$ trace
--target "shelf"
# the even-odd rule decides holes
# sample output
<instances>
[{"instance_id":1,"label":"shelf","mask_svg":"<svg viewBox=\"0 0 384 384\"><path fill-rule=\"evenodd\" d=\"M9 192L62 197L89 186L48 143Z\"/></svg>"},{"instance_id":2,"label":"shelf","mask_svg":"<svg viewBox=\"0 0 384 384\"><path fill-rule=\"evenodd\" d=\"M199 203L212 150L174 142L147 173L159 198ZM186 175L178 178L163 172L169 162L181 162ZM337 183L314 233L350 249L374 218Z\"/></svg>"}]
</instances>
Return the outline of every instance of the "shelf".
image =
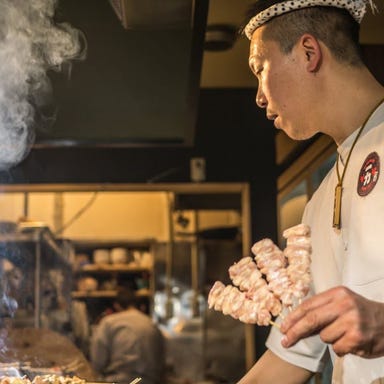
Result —
<instances>
[{"instance_id":1,"label":"shelf","mask_svg":"<svg viewBox=\"0 0 384 384\"><path fill-rule=\"evenodd\" d=\"M147 272L151 272L151 268L147 267L140 267L136 265L124 264L87 264L78 269L78 272L85 272L100 273L123 272L132 273Z\"/></svg>"},{"instance_id":2,"label":"shelf","mask_svg":"<svg viewBox=\"0 0 384 384\"><path fill-rule=\"evenodd\" d=\"M156 242L156 240L152 238L147 238L143 239L72 239L73 244L77 250L89 249L104 248L122 247L131 248L148 248Z\"/></svg>"},{"instance_id":3,"label":"shelf","mask_svg":"<svg viewBox=\"0 0 384 384\"><path fill-rule=\"evenodd\" d=\"M77 298L75 299L84 298L113 298L117 295L117 290L98 290L94 291L73 291L72 294L72 298ZM146 289L147 290L136 291L136 295L140 297L148 297L152 296L150 291Z\"/></svg>"},{"instance_id":4,"label":"shelf","mask_svg":"<svg viewBox=\"0 0 384 384\"><path fill-rule=\"evenodd\" d=\"M154 281L153 248L157 240L150 238L132 239L96 239L88 238L86 239L72 239L71 241L75 251L75 262L73 266L73 271L75 279L75 284L71 293L72 299L85 302L90 324L97 323L99 316L109 310L117 296L119 286L126 286L135 290L136 297L147 313L151 313L153 305ZM113 263L113 248L125 248L127 255L127 261L124 263ZM100 261L110 261L95 263L95 251L99 249L103 249L110 253L109 257ZM87 285L86 279L92 279L91 285ZM142 257L147 254L151 257ZM139 255L135 255L135 251L139 253ZM81 256L76 260L77 255Z\"/></svg>"}]
</instances>

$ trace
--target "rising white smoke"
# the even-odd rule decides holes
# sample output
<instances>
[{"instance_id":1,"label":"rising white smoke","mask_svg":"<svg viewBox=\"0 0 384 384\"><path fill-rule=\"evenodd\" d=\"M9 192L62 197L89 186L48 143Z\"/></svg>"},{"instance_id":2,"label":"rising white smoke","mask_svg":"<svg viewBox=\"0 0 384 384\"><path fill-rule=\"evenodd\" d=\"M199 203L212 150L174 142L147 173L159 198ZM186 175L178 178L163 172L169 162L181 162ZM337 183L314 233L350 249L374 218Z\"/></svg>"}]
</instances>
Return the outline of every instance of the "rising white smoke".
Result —
<instances>
[{"instance_id":1,"label":"rising white smoke","mask_svg":"<svg viewBox=\"0 0 384 384\"><path fill-rule=\"evenodd\" d=\"M57 0L0 0L0 170L6 170L19 163L28 153L34 140L34 128L36 109L42 104L42 100L50 93L51 85L46 72L51 69L60 70L65 62L79 56L81 49L81 36L78 30L65 23L55 24L53 19L57 3Z\"/></svg>"}]
</instances>

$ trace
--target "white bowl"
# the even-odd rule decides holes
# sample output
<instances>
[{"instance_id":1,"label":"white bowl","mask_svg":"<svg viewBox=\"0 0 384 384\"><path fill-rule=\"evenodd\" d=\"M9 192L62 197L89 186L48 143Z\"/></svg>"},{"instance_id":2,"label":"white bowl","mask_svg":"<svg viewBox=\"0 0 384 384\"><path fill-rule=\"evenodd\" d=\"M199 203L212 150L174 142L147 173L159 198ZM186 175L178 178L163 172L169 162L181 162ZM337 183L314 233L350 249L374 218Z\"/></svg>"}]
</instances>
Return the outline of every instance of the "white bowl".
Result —
<instances>
[{"instance_id":1,"label":"white bowl","mask_svg":"<svg viewBox=\"0 0 384 384\"><path fill-rule=\"evenodd\" d=\"M120 247L116 247L111 250L110 257L111 263L116 264L123 264L127 262L128 260L128 254L127 249Z\"/></svg>"},{"instance_id":2,"label":"white bowl","mask_svg":"<svg viewBox=\"0 0 384 384\"><path fill-rule=\"evenodd\" d=\"M89 277L80 278L77 284L78 286L78 290L83 291L92 291L97 290L98 286L98 282L95 278Z\"/></svg>"},{"instance_id":3,"label":"white bowl","mask_svg":"<svg viewBox=\"0 0 384 384\"><path fill-rule=\"evenodd\" d=\"M95 249L93 252L93 260L95 264L106 264L110 262L110 253L108 249Z\"/></svg>"}]
</instances>

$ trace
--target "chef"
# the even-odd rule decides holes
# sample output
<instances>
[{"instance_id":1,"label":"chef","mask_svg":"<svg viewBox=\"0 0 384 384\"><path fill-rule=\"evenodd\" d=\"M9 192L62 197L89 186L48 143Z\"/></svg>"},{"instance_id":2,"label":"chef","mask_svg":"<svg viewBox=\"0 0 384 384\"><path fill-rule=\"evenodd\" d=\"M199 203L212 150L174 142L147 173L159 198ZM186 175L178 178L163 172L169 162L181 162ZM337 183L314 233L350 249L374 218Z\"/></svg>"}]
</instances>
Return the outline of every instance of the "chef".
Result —
<instances>
[{"instance_id":1,"label":"chef","mask_svg":"<svg viewBox=\"0 0 384 384\"><path fill-rule=\"evenodd\" d=\"M319 133L329 135L337 145L338 158L334 166L306 206L303 222L311 227L312 249L311 271L313 278L310 297L283 319L278 320L281 328L273 327L267 341L268 349L238 384L265 383L306 383L315 372L322 370L328 350L333 362L333 383L381 383L384 377L384 261L381 237L384 230L384 178L381 174L380 162L384 157L384 89L363 63L358 43L360 23L368 7L364 0L258 0L252 8L244 31L250 42L249 66L259 82L255 101L278 130L282 128L289 137L298 140L308 139Z\"/></svg>"},{"instance_id":2,"label":"chef","mask_svg":"<svg viewBox=\"0 0 384 384\"><path fill-rule=\"evenodd\" d=\"M90 352L90 356L93 367L100 375L103 380L110 382L128 383L139 377L142 384L160 384L164 383L165 367L165 341L160 330L150 317L140 310L140 303L133 289L120 286L114 304L115 312L104 317L97 326L92 336Z\"/></svg>"}]
</instances>

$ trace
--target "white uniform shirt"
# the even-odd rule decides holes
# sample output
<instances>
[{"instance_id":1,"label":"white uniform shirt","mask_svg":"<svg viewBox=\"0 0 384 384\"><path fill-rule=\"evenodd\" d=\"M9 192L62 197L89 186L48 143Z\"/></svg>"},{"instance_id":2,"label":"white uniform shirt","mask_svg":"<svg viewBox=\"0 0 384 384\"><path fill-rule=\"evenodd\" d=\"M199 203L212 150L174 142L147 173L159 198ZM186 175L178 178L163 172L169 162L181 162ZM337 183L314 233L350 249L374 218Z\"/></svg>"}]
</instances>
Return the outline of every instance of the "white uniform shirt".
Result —
<instances>
[{"instance_id":1,"label":"white uniform shirt","mask_svg":"<svg viewBox=\"0 0 384 384\"><path fill-rule=\"evenodd\" d=\"M96 371L102 374L104 381L113 382L128 383L138 377L142 378L141 384L161 384L163 378L165 362L164 340L160 331L150 317L136 309L131 308L127 310L109 315L103 318L95 330L91 343L90 354L91 362Z\"/></svg>"},{"instance_id":2,"label":"white uniform shirt","mask_svg":"<svg viewBox=\"0 0 384 384\"><path fill-rule=\"evenodd\" d=\"M303 222L310 225L313 249L311 270L313 275L313 291L318 293L338 285L343 285L372 300L384 302L384 175L381 174L384 170L380 169L378 174L372 174L369 164L365 172L361 173L362 167L367 159L372 159L376 168L384 159L384 105L382 104L371 117L355 146L347 168L343 183L341 231L332 228L335 187L338 181L335 167L331 170L307 205L304 213ZM334 364L333 383L356 384L371 384L380 378L384 378L384 358L366 359L349 354L340 360L329 347ZM287 350L280 346L281 334L277 329L272 329L267 342L268 348L287 361L312 371L321 370L323 356L326 348L317 335L304 340ZM339 170L341 175L345 161L357 132L356 131L342 143L338 149L342 162L339 161ZM374 188L363 196L358 193L360 176L360 193L364 181ZM378 180L372 183L373 177Z\"/></svg>"}]
</instances>

